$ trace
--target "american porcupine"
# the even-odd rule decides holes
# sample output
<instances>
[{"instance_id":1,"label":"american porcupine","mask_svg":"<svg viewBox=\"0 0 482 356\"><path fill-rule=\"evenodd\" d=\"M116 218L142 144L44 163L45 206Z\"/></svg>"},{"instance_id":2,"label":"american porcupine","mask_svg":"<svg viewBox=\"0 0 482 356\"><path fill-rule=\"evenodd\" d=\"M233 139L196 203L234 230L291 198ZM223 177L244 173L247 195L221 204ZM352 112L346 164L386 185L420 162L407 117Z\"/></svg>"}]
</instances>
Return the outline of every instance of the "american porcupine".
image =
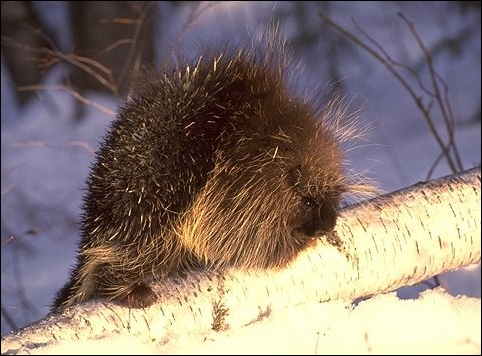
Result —
<instances>
[{"instance_id":1,"label":"american porcupine","mask_svg":"<svg viewBox=\"0 0 482 356\"><path fill-rule=\"evenodd\" d=\"M124 104L102 143L88 179L83 208L82 233L77 262L69 281L57 294L52 309L69 306L93 297L103 297L133 307L147 307L158 298L148 285L151 278L161 279L196 266L215 268L282 268L296 257L299 252L315 243L318 237L334 229L341 195L350 189L350 183L343 171L342 141L350 137L350 130L342 127L344 112L336 100L323 107L315 104L316 96L297 96L289 83L289 62L283 39L267 34L261 43L237 51L227 47L211 56L201 56L193 63L175 67L157 74L142 84Z\"/></svg>"}]
</instances>

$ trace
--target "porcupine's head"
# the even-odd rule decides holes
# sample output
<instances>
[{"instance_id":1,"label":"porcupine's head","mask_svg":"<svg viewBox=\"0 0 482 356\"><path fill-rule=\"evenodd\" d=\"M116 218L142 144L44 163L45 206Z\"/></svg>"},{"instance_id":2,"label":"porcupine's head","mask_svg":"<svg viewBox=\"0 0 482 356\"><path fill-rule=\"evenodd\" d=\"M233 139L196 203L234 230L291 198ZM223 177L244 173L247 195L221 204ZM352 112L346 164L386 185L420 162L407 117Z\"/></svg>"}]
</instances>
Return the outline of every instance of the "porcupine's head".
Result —
<instances>
[{"instance_id":1,"label":"porcupine's head","mask_svg":"<svg viewBox=\"0 0 482 356\"><path fill-rule=\"evenodd\" d=\"M270 46L260 57L257 49L247 51L211 64L212 69L221 79L228 72L225 88L221 88L219 95L227 109L231 105L229 124L220 137L214 160L215 165L205 184L181 218L176 231L184 246L202 262L213 267L270 268L284 266L296 257L299 252L316 242L317 238L332 231L335 225L341 196L350 188L343 169L344 160L341 145L351 134L351 125L343 126L345 111L341 100L330 101L326 106L314 105L314 99L296 97L287 84L285 61L276 58L277 52Z\"/></svg>"}]
</instances>

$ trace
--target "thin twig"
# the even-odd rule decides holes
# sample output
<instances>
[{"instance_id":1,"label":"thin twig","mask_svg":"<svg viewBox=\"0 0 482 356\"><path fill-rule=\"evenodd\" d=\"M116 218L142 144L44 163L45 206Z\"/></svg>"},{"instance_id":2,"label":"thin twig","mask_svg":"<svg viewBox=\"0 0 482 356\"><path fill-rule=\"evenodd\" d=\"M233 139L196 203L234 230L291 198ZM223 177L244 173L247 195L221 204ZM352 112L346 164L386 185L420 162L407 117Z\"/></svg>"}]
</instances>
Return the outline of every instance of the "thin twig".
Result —
<instances>
[{"instance_id":1,"label":"thin twig","mask_svg":"<svg viewBox=\"0 0 482 356\"><path fill-rule=\"evenodd\" d=\"M172 43L170 47L170 53L176 53L176 50L180 47L180 43L181 43L188 29L193 26L193 25L205 12L219 4L219 1L211 1L207 2L194 2L188 17L180 31L179 30L175 39Z\"/></svg>"},{"instance_id":2,"label":"thin twig","mask_svg":"<svg viewBox=\"0 0 482 356\"><path fill-rule=\"evenodd\" d=\"M82 95L77 91L72 88L65 85L30 85L28 86L24 86L18 87L18 91L37 91L46 89L55 90L61 90L67 92L71 95L76 99L85 104L93 107L103 112L112 117L116 116L114 111L94 101L87 98Z\"/></svg>"}]
</instances>

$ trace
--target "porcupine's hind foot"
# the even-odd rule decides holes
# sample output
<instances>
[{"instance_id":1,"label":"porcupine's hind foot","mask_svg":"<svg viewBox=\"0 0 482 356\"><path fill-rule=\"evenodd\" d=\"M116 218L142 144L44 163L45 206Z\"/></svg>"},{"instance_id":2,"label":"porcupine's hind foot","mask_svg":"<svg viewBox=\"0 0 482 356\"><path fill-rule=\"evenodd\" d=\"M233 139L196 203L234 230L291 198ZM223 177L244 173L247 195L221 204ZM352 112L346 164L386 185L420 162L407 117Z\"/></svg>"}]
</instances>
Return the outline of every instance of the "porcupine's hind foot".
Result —
<instances>
[{"instance_id":1,"label":"porcupine's hind foot","mask_svg":"<svg viewBox=\"0 0 482 356\"><path fill-rule=\"evenodd\" d=\"M130 308L145 308L150 306L157 301L158 297L156 293L145 283L137 284L129 288L131 290L119 298L114 298L117 302Z\"/></svg>"},{"instance_id":2,"label":"porcupine's hind foot","mask_svg":"<svg viewBox=\"0 0 482 356\"><path fill-rule=\"evenodd\" d=\"M129 308L145 308L155 303L158 298L157 294L149 287L148 283L144 278L140 270L122 269L118 268L119 262L114 265L104 263L94 256L90 258L87 258L82 261L73 272L69 283L65 285L57 295L54 305L54 309L61 307L72 306L80 302L91 299L99 299L116 303ZM105 256L107 250L103 249Z\"/></svg>"}]
</instances>

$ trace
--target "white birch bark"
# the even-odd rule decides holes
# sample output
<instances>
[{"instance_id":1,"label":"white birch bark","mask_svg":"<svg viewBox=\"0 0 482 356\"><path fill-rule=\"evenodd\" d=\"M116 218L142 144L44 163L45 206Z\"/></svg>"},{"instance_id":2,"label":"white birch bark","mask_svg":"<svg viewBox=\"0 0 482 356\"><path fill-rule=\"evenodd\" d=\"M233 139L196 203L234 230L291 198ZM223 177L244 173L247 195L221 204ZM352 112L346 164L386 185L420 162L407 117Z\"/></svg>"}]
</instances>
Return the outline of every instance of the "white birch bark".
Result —
<instances>
[{"instance_id":1,"label":"white birch bark","mask_svg":"<svg viewBox=\"0 0 482 356\"><path fill-rule=\"evenodd\" d=\"M435 275L480 262L481 256L481 211L480 166L457 175L450 176L423 183L349 207L342 211L336 227L336 235L329 240L321 238L318 245L302 253L293 264L280 271L245 271L229 270L222 273L206 272L193 272L181 279L167 281L155 287L160 296L159 302L144 310L129 310L110 303L90 301L69 309L58 315L51 315L14 333L2 337L1 343L2 353L27 353L55 343L97 339L114 334L144 335L159 340L159 335L169 335L169 331L181 328L184 332L215 329L234 329L250 323L277 309L311 301L353 300L357 298L383 293L421 282Z\"/></svg>"}]
</instances>

